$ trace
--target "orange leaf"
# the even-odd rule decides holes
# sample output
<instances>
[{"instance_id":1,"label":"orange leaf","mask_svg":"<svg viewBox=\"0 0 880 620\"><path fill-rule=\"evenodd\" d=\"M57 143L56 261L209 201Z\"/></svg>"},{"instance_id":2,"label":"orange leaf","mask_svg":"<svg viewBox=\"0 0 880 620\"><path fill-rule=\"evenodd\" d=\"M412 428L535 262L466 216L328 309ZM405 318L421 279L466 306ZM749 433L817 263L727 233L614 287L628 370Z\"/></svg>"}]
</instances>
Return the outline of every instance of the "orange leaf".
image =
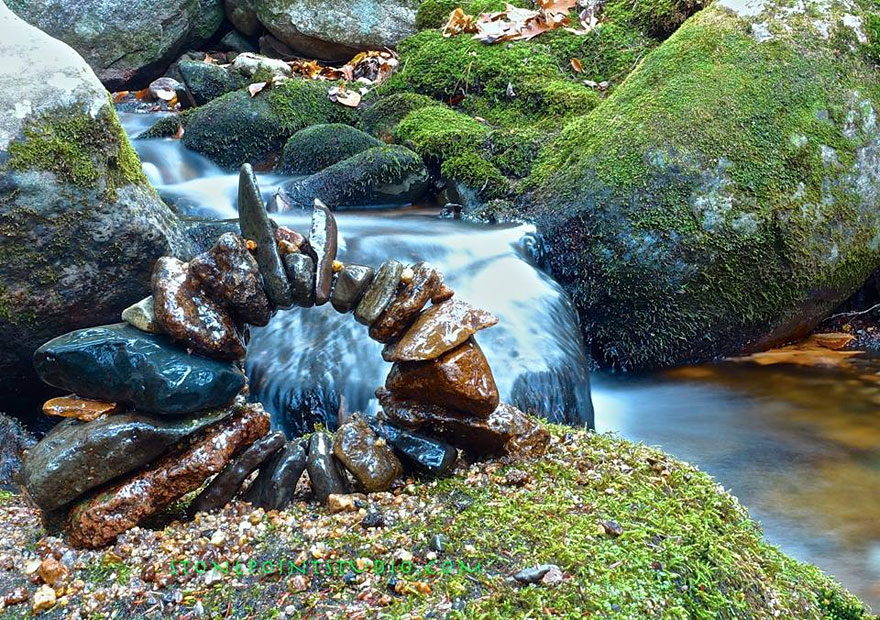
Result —
<instances>
[{"instance_id":1,"label":"orange leaf","mask_svg":"<svg viewBox=\"0 0 880 620\"><path fill-rule=\"evenodd\" d=\"M184 128L182 124L181 123L178 127L178 128L173 137L173 138L178 140L182 138L184 134Z\"/></svg>"},{"instance_id":2,"label":"orange leaf","mask_svg":"<svg viewBox=\"0 0 880 620\"><path fill-rule=\"evenodd\" d=\"M572 58L570 62L571 62L572 67L576 72L581 73L583 72L583 68L581 63L579 59L575 58Z\"/></svg>"},{"instance_id":3,"label":"orange leaf","mask_svg":"<svg viewBox=\"0 0 880 620\"><path fill-rule=\"evenodd\" d=\"M260 92L266 88L268 82L259 82L253 83L248 85L247 89L251 97L253 97Z\"/></svg>"}]
</instances>

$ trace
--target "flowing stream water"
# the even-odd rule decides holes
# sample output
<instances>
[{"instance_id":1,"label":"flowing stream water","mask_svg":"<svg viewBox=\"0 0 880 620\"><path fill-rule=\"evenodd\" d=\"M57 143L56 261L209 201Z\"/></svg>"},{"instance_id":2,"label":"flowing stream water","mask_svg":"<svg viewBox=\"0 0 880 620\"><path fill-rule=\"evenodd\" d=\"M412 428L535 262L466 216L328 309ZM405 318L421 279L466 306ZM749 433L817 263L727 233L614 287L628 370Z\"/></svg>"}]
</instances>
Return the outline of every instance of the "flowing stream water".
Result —
<instances>
[{"instance_id":1,"label":"flowing stream water","mask_svg":"<svg viewBox=\"0 0 880 620\"><path fill-rule=\"evenodd\" d=\"M575 312L563 290L533 264L540 244L531 226L480 226L437 217L436 211L414 208L338 213L340 260L375 265L390 257L407 261L428 260L442 270L458 296L499 316L499 324L477 336L494 371L503 399L555 421L589 425L665 449L676 457L699 465L735 494L763 526L767 538L793 556L820 566L873 606L880 606L880 360L865 357L844 368L822 369L725 363L647 374L593 373L590 397L590 376ZM380 359L381 346L369 339L363 326L328 306L280 312L267 327L252 330L247 366L254 395L273 413L275 425L295 434L312 420L334 426L339 414L376 408L373 390L382 384L390 366ZM212 219L236 218L237 175L229 175L174 140L133 141L149 178L164 199L189 216ZM120 114L127 131L134 137L158 119L156 115ZM309 229L308 215L282 215L277 220L303 232ZM259 174L260 184L267 199L284 178Z\"/></svg>"}]
</instances>

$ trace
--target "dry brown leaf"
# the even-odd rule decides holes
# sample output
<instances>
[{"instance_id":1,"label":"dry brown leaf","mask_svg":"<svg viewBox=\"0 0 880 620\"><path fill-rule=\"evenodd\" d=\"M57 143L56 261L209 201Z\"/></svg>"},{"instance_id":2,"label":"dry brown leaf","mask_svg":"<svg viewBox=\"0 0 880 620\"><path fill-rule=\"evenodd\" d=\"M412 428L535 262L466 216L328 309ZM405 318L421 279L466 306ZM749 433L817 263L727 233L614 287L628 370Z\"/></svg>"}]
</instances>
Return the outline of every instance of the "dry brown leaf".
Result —
<instances>
[{"instance_id":1,"label":"dry brown leaf","mask_svg":"<svg viewBox=\"0 0 880 620\"><path fill-rule=\"evenodd\" d=\"M248 85L247 89L250 96L253 97L264 90L268 83L266 82L257 82Z\"/></svg>"},{"instance_id":2,"label":"dry brown leaf","mask_svg":"<svg viewBox=\"0 0 880 620\"><path fill-rule=\"evenodd\" d=\"M130 93L131 92L126 90L124 91L113 92L113 99L115 103L119 103L123 101L127 98Z\"/></svg>"},{"instance_id":3,"label":"dry brown leaf","mask_svg":"<svg viewBox=\"0 0 880 620\"><path fill-rule=\"evenodd\" d=\"M854 340L855 340L855 336L841 332L831 332L815 334L811 338L819 345L832 350L839 350Z\"/></svg>"},{"instance_id":4,"label":"dry brown leaf","mask_svg":"<svg viewBox=\"0 0 880 620\"><path fill-rule=\"evenodd\" d=\"M450 15L442 31L445 38L453 35L465 33L472 33L477 31L474 22L474 16L466 15L460 7L450 13Z\"/></svg>"},{"instance_id":5,"label":"dry brown leaf","mask_svg":"<svg viewBox=\"0 0 880 620\"><path fill-rule=\"evenodd\" d=\"M570 62L571 62L572 68L577 72L582 74L583 70L582 64L580 60L576 58L572 58Z\"/></svg>"},{"instance_id":6,"label":"dry brown leaf","mask_svg":"<svg viewBox=\"0 0 880 620\"><path fill-rule=\"evenodd\" d=\"M359 92L347 89L345 86L335 86L330 88L328 95L332 101L348 107L357 108L361 100L361 95Z\"/></svg>"},{"instance_id":7,"label":"dry brown leaf","mask_svg":"<svg viewBox=\"0 0 880 620\"><path fill-rule=\"evenodd\" d=\"M180 138L181 140L184 135L184 128L182 124L179 124L178 128L173 137L173 138L179 140Z\"/></svg>"},{"instance_id":8,"label":"dry brown leaf","mask_svg":"<svg viewBox=\"0 0 880 620\"><path fill-rule=\"evenodd\" d=\"M742 357L729 358L733 361L751 362L761 365L790 364L805 366L827 366L834 367L847 365L850 358L864 352L860 351L849 351L837 350L851 341L852 337L847 340L843 339L847 334L817 334L797 343Z\"/></svg>"}]
</instances>

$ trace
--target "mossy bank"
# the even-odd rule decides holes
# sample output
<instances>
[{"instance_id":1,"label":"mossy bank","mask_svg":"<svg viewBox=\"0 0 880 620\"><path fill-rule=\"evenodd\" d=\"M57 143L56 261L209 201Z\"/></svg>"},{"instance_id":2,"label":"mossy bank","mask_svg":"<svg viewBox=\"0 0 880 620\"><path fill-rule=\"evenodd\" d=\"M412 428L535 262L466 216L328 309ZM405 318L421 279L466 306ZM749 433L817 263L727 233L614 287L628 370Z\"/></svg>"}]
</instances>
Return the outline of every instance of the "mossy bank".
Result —
<instances>
[{"instance_id":1,"label":"mossy bank","mask_svg":"<svg viewBox=\"0 0 880 620\"><path fill-rule=\"evenodd\" d=\"M74 551L77 563L62 600L46 617L63 617L74 611L139 615L155 605L145 593L149 590L168 616L201 608L209 617L270 617L283 611L289 618L318 614L401 617L405 614L479 618L533 617L537 614L562 617L679 618L753 617L868 618L862 604L816 568L796 562L762 540L760 530L737 502L707 475L658 451L609 436L550 426L553 437L548 453L539 460L509 465L493 462L460 466L452 477L434 482L409 481L393 492L368 495L360 510L330 514L308 501L305 482L290 510L265 513L240 502L192 521L175 521L160 530L135 529L108 550ZM17 527L2 526L0 557L15 569L0 571L0 585L37 589L21 571L34 557L68 551L62 540L44 538L35 513L14 496L0 504L4 524L17 518ZM523 585L509 579L513 573L539 564L556 564L564 576L556 585ZM184 560L232 561L240 557L254 560L254 569L226 573L181 565ZM303 574L288 567L311 560L326 567ZM28 604L8 608L0 618L18 617ZM387 563L382 573L369 562L381 560ZM409 575L400 571L404 560L413 568ZM396 558L397 572L390 574L391 559ZM439 574L426 573L431 561Z\"/></svg>"}]
</instances>

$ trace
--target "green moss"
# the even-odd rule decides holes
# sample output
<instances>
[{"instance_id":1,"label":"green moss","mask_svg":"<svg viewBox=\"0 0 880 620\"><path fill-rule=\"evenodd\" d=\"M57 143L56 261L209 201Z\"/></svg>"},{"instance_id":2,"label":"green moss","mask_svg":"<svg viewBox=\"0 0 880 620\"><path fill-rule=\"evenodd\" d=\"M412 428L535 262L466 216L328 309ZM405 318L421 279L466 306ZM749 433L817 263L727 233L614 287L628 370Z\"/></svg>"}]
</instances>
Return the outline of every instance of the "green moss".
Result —
<instances>
[{"instance_id":1,"label":"green moss","mask_svg":"<svg viewBox=\"0 0 880 620\"><path fill-rule=\"evenodd\" d=\"M430 107L422 108L409 113L397 127L395 131L395 139L407 145L424 158L433 160L438 162L478 148L487 135L489 130L483 125L472 118L441 105L437 105Z\"/></svg>"},{"instance_id":2,"label":"green moss","mask_svg":"<svg viewBox=\"0 0 880 620\"><path fill-rule=\"evenodd\" d=\"M854 53L843 54L818 44L811 17L792 17L785 27L806 29L780 40L759 45L733 13L711 7L692 19L646 58L621 87L591 113L573 121L543 150L527 186L541 188L533 197L534 213L558 251L552 267L579 305L598 356L606 362L637 366L673 363L737 352L778 326L808 324L858 287L878 260L875 238L880 228L876 211L868 207L847 175L862 148L877 138L871 120L880 100L876 78Z\"/></svg>"},{"instance_id":3,"label":"green moss","mask_svg":"<svg viewBox=\"0 0 880 620\"><path fill-rule=\"evenodd\" d=\"M542 146L549 140L550 136L547 132L534 127L524 127L520 128L493 130L487 137L483 147L490 157L492 162L505 176L519 179L528 176Z\"/></svg>"},{"instance_id":4,"label":"green moss","mask_svg":"<svg viewBox=\"0 0 880 620\"><path fill-rule=\"evenodd\" d=\"M29 120L23 129L23 139L11 143L9 147L9 159L2 167L21 172L35 170L52 172L60 179L81 188L101 188L108 197L115 198L117 189L128 184L147 183L139 159L130 144L113 110L112 105L107 104L95 118L78 108L62 108L46 112L37 118Z\"/></svg>"},{"instance_id":5,"label":"green moss","mask_svg":"<svg viewBox=\"0 0 880 620\"><path fill-rule=\"evenodd\" d=\"M382 142L351 126L337 123L310 126L294 134L285 145L277 171L286 174L311 174L370 148L381 146Z\"/></svg>"},{"instance_id":6,"label":"green moss","mask_svg":"<svg viewBox=\"0 0 880 620\"><path fill-rule=\"evenodd\" d=\"M642 31L662 39L668 37L689 17L709 4L709 0L611 0L604 5L604 17L614 22L621 23L627 23L638 28Z\"/></svg>"},{"instance_id":7,"label":"green moss","mask_svg":"<svg viewBox=\"0 0 880 620\"><path fill-rule=\"evenodd\" d=\"M415 93L403 92L384 96L377 97L372 101L366 101L365 106L361 114L359 125L361 129L386 142L392 140L394 130L403 118L412 111L421 108L438 105L437 101L429 97Z\"/></svg>"},{"instance_id":8,"label":"green moss","mask_svg":"<svg viewBox=\"0 0 880 620\"><path fill-rule=\"evenodd\" d=\"M485 12L497 12L505 9L506 1L500 0L424 0L419 6L416 16L416 29L421 30L431 28L442 28L448 20L450 13L457 8L462 8L465 14L475 16ZM509 4L520 7L525 7L530 4L524 0L512 0Z\"/></svg>"},{"instance_id":9,"label":"green moss","mask_svg":"<svg viewBox=\"0 0 880 620\"><path fill-rule=\"evenodd\" d=\"M189 110L179 114L174 114L162 117L147 130L136 136L135 139L141 139L164 138L175 136L182 125L185 128Z\"/></svg>"},{"instance_id":10,"label":"green moss","mask_svg":"<svg viewBox=\"0 0 880 620\"><path fill-rule=\"evenodd\" d=\"M479 154L475 152L467 152L444 161L441 168L441 174L445 179L462 185L466 188L476 193L480 200L484 201L506 195L511 191L511 183L495 166Z\"/></svg>"},{"instance_id":11,"label":"green moss","mask_svg":"<svg viewBox=\"0 0 880 620\"><path fill-rule=\"evenodd\" d=\"M263 65L258 68L251 77L246 80L249 83L271 82L276 74L274 70L271 67Z\"/></svg>"},{"instance_id":12,"label":"green moss","mask_svg":"<svg viewBox=\"0 0 880 620\"><path fill-rule=\"evenodd\" d=\"M863 26L867 40L867 42L864 47L866 55L871 62L880 63L880 15L873 13L868 13L864 21Z\"/></svg>"}]
</instances>

